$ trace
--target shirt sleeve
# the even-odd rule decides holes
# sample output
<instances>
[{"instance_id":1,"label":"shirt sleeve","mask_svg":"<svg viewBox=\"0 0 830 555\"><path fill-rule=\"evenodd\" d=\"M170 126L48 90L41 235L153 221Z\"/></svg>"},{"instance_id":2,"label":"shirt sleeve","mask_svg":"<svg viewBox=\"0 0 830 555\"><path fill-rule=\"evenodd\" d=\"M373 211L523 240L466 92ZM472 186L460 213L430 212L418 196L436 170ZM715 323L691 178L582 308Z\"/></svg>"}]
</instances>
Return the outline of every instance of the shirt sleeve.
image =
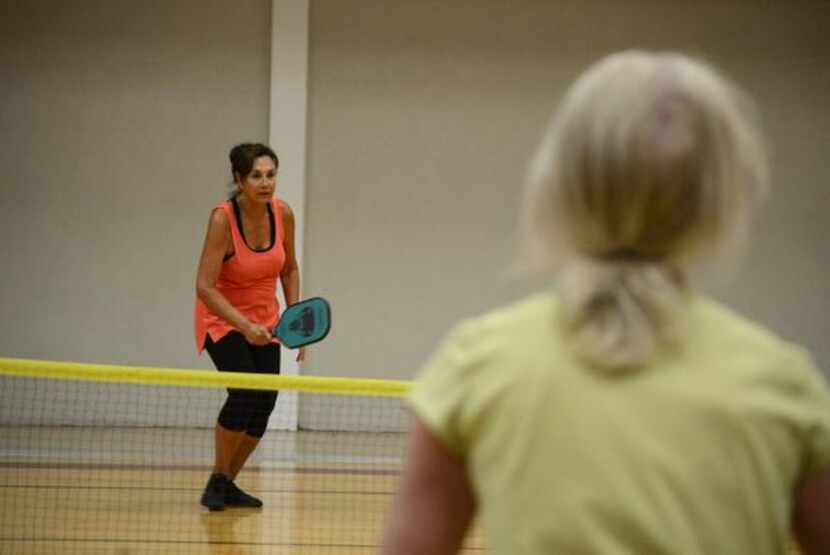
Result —
<instances>
[{"instance_id":1,"label":"shirt sleeve","mask_svg":"<svg viewBox=\"0 0 830 555\"><path fill-rule=\"evenodd\" d=\"M468 346L475 341L473 327L469 322L458 326L450 333L443 343L421 371L408 398L408 404L422 423L454 453L463 457L467 449L468 442L463 429L465 402L469 402L474 395L473 389L476 366L475 361L471 359Z\"/></svg>"}]
</instances>

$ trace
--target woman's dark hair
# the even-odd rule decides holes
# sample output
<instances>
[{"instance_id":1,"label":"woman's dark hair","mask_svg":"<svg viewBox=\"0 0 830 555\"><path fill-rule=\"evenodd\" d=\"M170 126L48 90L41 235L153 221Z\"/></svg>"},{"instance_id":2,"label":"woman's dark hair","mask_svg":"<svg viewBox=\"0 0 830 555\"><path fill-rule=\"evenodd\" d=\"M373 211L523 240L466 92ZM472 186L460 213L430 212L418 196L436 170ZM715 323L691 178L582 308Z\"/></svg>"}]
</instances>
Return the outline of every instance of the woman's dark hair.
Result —
<instances>
[{"instance_id":1,"label":"woman's dark hair","mask_svg":"<svg viewBox=\"0 0 830 555\"><path fill-rule=\"evenodd\" d=\"M268 156L273 160L276 168L279 168L279 161L277 156L272 149L265 145L260 143L243 143L235 146L231 149L229 156L231 166L232 174L235 180L237 176L241 177L245 177L251 172L255 160L263 156Z\"/></svg>"}]
</instances>

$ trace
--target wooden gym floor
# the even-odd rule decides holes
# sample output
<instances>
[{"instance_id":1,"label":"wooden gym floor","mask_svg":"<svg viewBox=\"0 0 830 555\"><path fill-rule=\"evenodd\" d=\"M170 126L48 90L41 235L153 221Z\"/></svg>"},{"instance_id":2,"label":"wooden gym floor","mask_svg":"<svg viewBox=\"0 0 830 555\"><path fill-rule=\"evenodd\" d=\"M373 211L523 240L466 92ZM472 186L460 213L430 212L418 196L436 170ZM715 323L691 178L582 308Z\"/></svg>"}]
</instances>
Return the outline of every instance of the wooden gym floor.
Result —
<instances>
[{"instance_id":1,"label":"wooden gym floor","mask_svg":"<svg viewBox=\"0 0 830 555\"><path fill-rule=\"evenodd\" d=\"M261 450L240 475L238 484L264 500L263 509L230 509L212 514L199 505L199 498L209 473L211 430L138 429L102 430L75 427L33 428L0 428L0 554L104 554L125 555L156 554L209 555L300 554L351 555L377 553L384 515L396 489L404 438L403 434L337 434L314 432L269 432ZM465 553L484 552L479 535L474 533L465 546Z\"/></svg>"}]
</instances>

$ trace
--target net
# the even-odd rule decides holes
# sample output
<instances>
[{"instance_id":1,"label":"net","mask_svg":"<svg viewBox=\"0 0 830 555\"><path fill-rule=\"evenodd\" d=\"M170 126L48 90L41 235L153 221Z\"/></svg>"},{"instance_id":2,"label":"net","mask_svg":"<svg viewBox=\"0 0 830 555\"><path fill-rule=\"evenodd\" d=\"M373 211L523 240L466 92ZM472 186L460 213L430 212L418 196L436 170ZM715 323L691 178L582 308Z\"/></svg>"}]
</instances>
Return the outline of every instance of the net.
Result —
<instances>
[{"instance_id":1,"label":"net","mask_svg":"<svg viewBox=\"0 0 830 555\"><path fill-rule=\"evenodd\" d=\"M231 554L349 554L376 553L385 514L394 494L403 460L409 416L401 400L410 386L407 382L236 374L207 371L87 365L0 358L0 553ZM214 443L213 428L227 387L279 391L278 407L268 431L236 482L265 503L261 510L235 508L210 513L198 503L213 464ZM481 552L481 545L472 537L464 551Z\"/></svg>"}]
</instances>

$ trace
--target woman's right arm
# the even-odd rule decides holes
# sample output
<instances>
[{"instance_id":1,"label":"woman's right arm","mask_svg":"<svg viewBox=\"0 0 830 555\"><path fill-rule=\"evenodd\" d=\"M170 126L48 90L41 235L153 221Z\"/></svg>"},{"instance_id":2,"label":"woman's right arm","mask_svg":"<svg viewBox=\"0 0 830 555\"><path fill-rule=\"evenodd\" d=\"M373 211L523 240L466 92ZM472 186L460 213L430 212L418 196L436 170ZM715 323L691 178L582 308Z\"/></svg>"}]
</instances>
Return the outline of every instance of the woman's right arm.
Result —
<instances>
[{"instance_id":1,"label":"woman's right arm","mask_svg":"<svg viewBox=\"0 0 830 555\"><path fill-rule=\"evenodd\" d=\"M806 478L796 493L793 514L793 523L797 540L804 555L822 555L830 553L830 469Z\"/></svg>"},{"instance_id":2,"label":"woman's right arm","mask_svg":"<svg viewBox=\"0 0 830 555\"><path fill-rule=\"evenodd\" d=\"M217 315L243 334L248 342L255 345L265 345L271 342L272 338L267 327L252 323L228 301L216 287L216 283L221 270L224 257L231 244L230 231L230 225L227 216L223 210L215 209L211 214L197 273L196 286L197 296L213 314Z\"/></svg>"},{"instance_id":3,"label":"woman's right arm","mask_svg":"<svg viewBox=\"0 0 830 555\"><path fill-rule=\"evenodd\" d=\"M380 555L414 555L426 553L433 555L457 554L476 511L475 493L467 475L465 463L445 446L424 423L416 418L409 439L407 461L402 473L398 491L386 521Z\"/></svg>"}]
</instances>

